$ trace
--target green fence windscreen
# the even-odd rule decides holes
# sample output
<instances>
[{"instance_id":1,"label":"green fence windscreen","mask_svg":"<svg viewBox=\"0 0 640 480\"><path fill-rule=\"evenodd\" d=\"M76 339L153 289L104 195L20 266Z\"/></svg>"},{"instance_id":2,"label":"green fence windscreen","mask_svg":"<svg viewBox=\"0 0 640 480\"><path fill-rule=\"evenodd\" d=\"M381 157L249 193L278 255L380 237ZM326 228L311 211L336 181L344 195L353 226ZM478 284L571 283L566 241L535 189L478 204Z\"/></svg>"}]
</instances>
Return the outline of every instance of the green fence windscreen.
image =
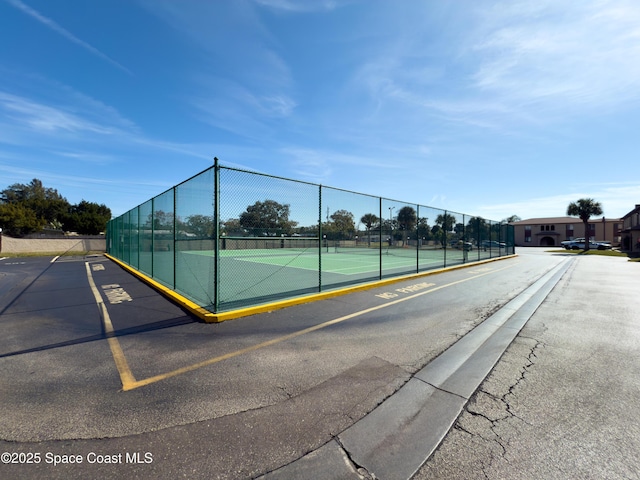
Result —
<instances>
[{"instance_id":1,"label":"green fence windscreen","mask_svg":"<svg viewBox=\"0 0 640 480\"><path fill-rule=\"evenodd\" d=\"M503 223L420 205L216 165L108 222L108 253L215 313L391 277L415 273L512 254L514 250L513 226Z\"/></svg>"}]
</instances>

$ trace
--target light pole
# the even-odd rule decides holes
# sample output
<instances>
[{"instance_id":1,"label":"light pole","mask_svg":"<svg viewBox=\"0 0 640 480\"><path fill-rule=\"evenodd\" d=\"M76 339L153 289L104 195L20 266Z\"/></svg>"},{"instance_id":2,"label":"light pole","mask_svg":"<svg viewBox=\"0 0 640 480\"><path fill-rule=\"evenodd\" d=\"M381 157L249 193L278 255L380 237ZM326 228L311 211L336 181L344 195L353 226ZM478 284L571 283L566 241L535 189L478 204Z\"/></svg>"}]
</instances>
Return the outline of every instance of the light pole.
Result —
<instances>
[{"instance_id":1,"label":"light pole","mask_svg":"<svg viewBox=\"0 0 640 480\"><path fill-rule=\"evenodd\" d=\"M389 207L390 217L390 228L391 232L389 240L389 245L391 246L393 242L393 240L392 242L393 233L392 212L395 207Z\"/></svg>"}]
</instances>

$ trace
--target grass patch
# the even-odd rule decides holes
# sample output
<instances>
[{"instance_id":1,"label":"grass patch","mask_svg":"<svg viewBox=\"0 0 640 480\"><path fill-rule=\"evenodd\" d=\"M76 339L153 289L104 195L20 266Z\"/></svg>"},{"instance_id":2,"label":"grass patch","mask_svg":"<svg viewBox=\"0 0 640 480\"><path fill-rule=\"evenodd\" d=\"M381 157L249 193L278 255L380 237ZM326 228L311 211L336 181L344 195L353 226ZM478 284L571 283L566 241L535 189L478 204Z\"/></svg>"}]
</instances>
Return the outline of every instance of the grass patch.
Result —
<instances>
[{"instance_id":1,"label":"grass patch","mask_svg":"<svg viewBox=\"0 0 640 480\"><path fill-rule=\"evenodd\" d=\"M549 250L548 253L562 253L566 254L587 255L607 256L614 257L624 257L629 258L630 261L639 261L640 258L630 258L628 254L615 250L600 250L596 249L584 250L575 250L560 249L556 250Z\"/></svg>"},{"instance_id":2,"label":"grass patch","mask_svg":"<svg viewBox=\"0 0 640 480\"><path fill-rule=\"evenodd\" d=\"M603 250L591 249L587 251L583 250L578 250L578 255L594 255L603 256L624 257L628 257L628 254L615 250Z\"/></svg>"}]
</instances>

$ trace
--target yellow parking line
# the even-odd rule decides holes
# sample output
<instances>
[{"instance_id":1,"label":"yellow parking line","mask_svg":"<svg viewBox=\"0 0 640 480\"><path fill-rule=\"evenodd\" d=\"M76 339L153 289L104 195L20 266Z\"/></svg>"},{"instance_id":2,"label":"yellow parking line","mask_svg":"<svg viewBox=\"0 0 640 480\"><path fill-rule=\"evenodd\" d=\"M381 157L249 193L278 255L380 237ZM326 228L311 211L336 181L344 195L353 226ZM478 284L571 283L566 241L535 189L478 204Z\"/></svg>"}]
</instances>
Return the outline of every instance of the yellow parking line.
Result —
<instances>
[{"instance_id":1,"label":"yellow parking line","mask_svg":"<svg viewBox=\"0 0 640 480\"><path fill-rule=\"evenodd\" d=\"M107 340L122 382L123 390L128 390L130 385L135 384L136 381L128 365L128 363L117 338L113 336L114 332L113 326L109 314L99 291L94 282L89 263L85 262L88 280L92 291L101 314L104 330L108 337Z\"/></svg>"},{"instance_id":2,"label":"yellow parking line","mask_svg":"<svg viewBox=\"0 0 640 480\"><path fill-rule=\"evenodd\" d=\"M510 268L517 264L513 264L505 267L477 274L463 279L422 291L418 293L359 311L310 327L279 337L242 349L187 366L162 374L137 381L129 382L125 385L123 381L123 390L127 391L154 383L182 374L189 372L238 356L289 340L311 332L319 330L371 312L389 307L430 293L474 279Z\"/></svg>"}]
</instances>

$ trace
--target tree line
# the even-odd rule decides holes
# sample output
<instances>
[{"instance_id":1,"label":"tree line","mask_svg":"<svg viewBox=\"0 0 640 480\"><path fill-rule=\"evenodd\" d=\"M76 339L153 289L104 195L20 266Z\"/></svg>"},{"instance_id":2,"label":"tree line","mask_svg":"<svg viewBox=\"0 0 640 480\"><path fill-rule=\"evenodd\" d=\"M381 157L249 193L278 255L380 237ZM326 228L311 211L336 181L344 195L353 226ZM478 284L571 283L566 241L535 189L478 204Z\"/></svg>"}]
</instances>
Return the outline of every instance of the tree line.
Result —
<instances>
[{"instance_id":1,"label":"tree line","mask_svg":"<svg viewBox=\"0 0 640 480\"><path fill-rule=\"evenodd\" d=\"M432 240L443 244L453 239L468 241L492 238L492 233L497 237L500 231L501 225L519 221L520 217L513 215L497 223L488 221L480 217L470 217L466 224L458 221L456 216L445 212L436 216L433 225L429 225L428 218L418 217L415 209L409 205L399 209L395 218L383 219L372 213L362 214L357 227L354 214L342 208L327 216L326 221L321 223L323 237L329 240L354 240L360 231L360 226L364 227L365 238L359 239L364 241L380 233L394 240L407 241L409 235L428 241ZM238 217L221 221L219 228L221 234L228 236L285 236L300 235L317 237L319 233L319 225L299 226L297 222L290 219L290 205L267 199L250 205ZM176 225L179 231L188 236L203 238L211 238L214 234L214 225L213 216L198 214L186 217L185 221L176 218ZM567 209L567 215L579 217L585 223L585 233L590 216L603 214L601 204L590 198L586 198L571 203ZM152 221L155 229L172 228L173 215L155 211L155 219L148 218L149 225Z\"/></svg>"},{"instance_id":2,"label":"tree line","mask_svg":"<svg viewBox=\"0 0 640 480\"><path fill-rule=\"evenodd\" d=\"M111 218L111 210L103 204L99 204L83 200L77 204L71 204L55 189L45 187L39 179L34 179L28 184L13 184L0 192L0 227L4 234L19 237L49 229L92 235L100 234L105 231L107 223Z\"/></svg>"},{"instance_id":3,"label":"tree line","mask_svg":"<svg viewBox=\"0 0 640 480\"><path fill-rule=\"evenodd\" d=\"M444 243L454 238L467 240L480 238L487 239L494 233L499 232L500 224L490 222L480 217L470 217L464 225L455 215L444 212L436 216L429 225L429 218L418 217L416 210L410 206L405 206L399 209L395 217L384 219L373 213L367 213L361 216L357 225L354 213L344 209L338 210L327 216L326 221L321 222L322 236L328 240L350 240L371 241L371 237L382 233L389 240L406 242L410 238ZM250 205L238 217L221 221L219 229L221 234L227 236L250 236L254 237L271 236L290 236L297 235L318 237L320 225L300 226L298 222L290 219L290 205L267 199ZM175 219L178 234L202 238L212 238L214 230L213 216L193 215L183 219ZM155 229L170 228L173 223L173 215L162 212L155 212L153 223ZM152 220L148 218L147 223L151 224ZM172 220L161 220L166 217Z\"/></svg>"}]
</instances>

